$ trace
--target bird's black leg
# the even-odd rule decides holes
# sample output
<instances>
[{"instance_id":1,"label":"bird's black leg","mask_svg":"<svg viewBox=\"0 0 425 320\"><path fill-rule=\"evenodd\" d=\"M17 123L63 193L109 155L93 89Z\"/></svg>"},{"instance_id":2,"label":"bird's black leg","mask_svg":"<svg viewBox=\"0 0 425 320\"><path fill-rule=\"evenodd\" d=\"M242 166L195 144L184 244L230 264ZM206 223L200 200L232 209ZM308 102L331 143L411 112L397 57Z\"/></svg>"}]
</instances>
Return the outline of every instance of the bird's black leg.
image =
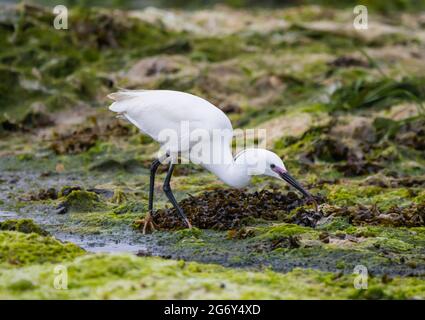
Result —
<instances>
[{"instance_id":1,"label":"bird's black leg","mask_svg":"<svg viewBox=\"0 0 425 320\"><path fill-rule=\"evenodd\" d=\"M155 230L154 225L152 220L153 206L154 189L155 175L158 168L161 163L159 159L157 159L152 162L150 169L150 178L149 197L148 210L149 210L144 220L143 234L147 234L146 233L148 226L152 229Z\"/></svg>"},{"instance_id":2,"label":"bird's black leg","mask_svg":"<svg viewBox=\"0 0 425 320\"><path fill-rule=\"evenodd\" d=\"M185 223L187 224L188 228L191 228L192 226L185 214L183 210L178 204L173 194L170 186L170 182L171 178L174 168L174 164L172 163L171 162L169 167L168 172L164 181L163 190L167 196L169 200L173 205L176 210Z\"/></svg>"},{"instance_id":3,"label":"bird's black leg","mask_svg":"<svg viewBox=\"0 0 425 320\"><path fill-rule=\"evenodd\" d=\"M149 211L152 211L153 209L153 205L154 189L154 185L156 172L161 162L157 159L153 161L150 168L150 178L149 197L149 202L148 207Z\"/></svg>"}]
</instances>

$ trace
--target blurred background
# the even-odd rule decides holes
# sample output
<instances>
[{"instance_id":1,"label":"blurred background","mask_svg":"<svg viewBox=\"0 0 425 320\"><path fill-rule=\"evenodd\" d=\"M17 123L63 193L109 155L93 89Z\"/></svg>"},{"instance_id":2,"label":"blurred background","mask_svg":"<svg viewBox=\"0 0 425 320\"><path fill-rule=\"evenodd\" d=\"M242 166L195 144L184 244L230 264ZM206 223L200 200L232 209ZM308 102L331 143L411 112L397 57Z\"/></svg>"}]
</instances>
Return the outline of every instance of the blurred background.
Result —
<instances>
[{"instance_id":1,"label":"blurred background","mask_svg":"<svg viewBox=\"0 0 425 320\"><path fill-rule=\"evenodd\" d=\"M226 0L222 1L218 0L153 0L108 0L104 1L98 0L65 0L61 1L47 0L31 0L25 2L53 6L59 4L70 6L74 6L91 7L96 6L125 9L139 9L151 6L166 8L180 8L189 9L210 8L218 4L224 5L235 8L249 8L258 7L269 8L286 7L304 5L319 5L337 8L351 7L357 4L361 4L365 5L371 10L388 13L395 10L421 10L425 6L424 1L408 0L393 0L389 1L379 0L375 1L371 0L344 0L340 1L324 0L266 0L262 1L254 0ZM14 0L3 0L3 2L10 3L17 3L20 1Z\"/></svg>"}]
</instances>

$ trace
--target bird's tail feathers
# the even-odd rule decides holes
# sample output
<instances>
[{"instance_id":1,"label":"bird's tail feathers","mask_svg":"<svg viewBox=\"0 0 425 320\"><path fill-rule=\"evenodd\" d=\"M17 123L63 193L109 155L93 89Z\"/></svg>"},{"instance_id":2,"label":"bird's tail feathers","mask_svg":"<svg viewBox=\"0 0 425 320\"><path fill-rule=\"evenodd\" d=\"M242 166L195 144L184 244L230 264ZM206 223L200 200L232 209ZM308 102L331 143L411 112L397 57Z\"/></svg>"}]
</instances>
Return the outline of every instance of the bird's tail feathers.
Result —
<instances>
[{"instance_id":1,"label":"bird's tail feathers","mask_svg":"<svg viewBox=\"0 0 425 320\"><path fill-rule=\"evenodd\" d=\"M109 94L107 97L115 101L115 102L111 104L109 108L111 111L118 112L125 112L127 107L127 105L124 101L137 97L141 93L147 90L132 90L120 89L120 91Z\"/></svg>"}]
</instances>

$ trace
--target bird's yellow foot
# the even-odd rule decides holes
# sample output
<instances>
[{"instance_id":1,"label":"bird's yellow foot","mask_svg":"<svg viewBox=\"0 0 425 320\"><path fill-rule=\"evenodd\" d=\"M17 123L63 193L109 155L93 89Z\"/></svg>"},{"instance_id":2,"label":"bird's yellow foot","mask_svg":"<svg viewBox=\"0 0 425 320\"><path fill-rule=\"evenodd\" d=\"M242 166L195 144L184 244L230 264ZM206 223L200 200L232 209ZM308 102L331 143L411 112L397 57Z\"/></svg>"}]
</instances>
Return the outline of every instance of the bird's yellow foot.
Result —
<instances>
[{"instance_id":1,"label":"bird's yellow foot","mask_svg":"<svg viewBox=\"0 0 425 320\"><path fill-rule=\"evenodd\" d=\"M192 227L192 225L188 219L186 217L185 221L187 225L187 226L190 230Z\"/></svg>"},{"instance_id":2,"label":"bird's yellow foot","mask_svg":"<svg viewBox=\"0 0 425 320\"><path fill-rule=\"evenodd\" d=\"M146 234L156 230L156 226L153 220L152 214L149 210L148 212L143 220L144 222L143 230L143 234Z\"/></svg>"}]
</instances>

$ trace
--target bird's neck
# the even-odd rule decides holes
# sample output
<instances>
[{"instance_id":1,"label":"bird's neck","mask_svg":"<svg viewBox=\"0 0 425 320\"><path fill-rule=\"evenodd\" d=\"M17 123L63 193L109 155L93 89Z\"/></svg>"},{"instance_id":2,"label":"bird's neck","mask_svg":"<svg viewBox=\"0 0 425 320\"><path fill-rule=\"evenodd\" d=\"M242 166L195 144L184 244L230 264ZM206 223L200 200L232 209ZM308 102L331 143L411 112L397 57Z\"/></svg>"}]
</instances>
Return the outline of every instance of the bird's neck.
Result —
<instances>
[{"instance_id":1,"label":"bird's neck","mask_svg":"<svg viewBox=\"0 0 425 320\"><path fill-rule=\"evenodd\" d=\"M222 181L228 185L235 188L242 188L246 186L250 183L251 177L248 173L247 167L244 164L236 162L233 156L229 147L225 147L220 154L222 155L221 159L217 159L211 164L204 164L203 166L208 170L214 174Z\"/></svg>"}]
</instances>

